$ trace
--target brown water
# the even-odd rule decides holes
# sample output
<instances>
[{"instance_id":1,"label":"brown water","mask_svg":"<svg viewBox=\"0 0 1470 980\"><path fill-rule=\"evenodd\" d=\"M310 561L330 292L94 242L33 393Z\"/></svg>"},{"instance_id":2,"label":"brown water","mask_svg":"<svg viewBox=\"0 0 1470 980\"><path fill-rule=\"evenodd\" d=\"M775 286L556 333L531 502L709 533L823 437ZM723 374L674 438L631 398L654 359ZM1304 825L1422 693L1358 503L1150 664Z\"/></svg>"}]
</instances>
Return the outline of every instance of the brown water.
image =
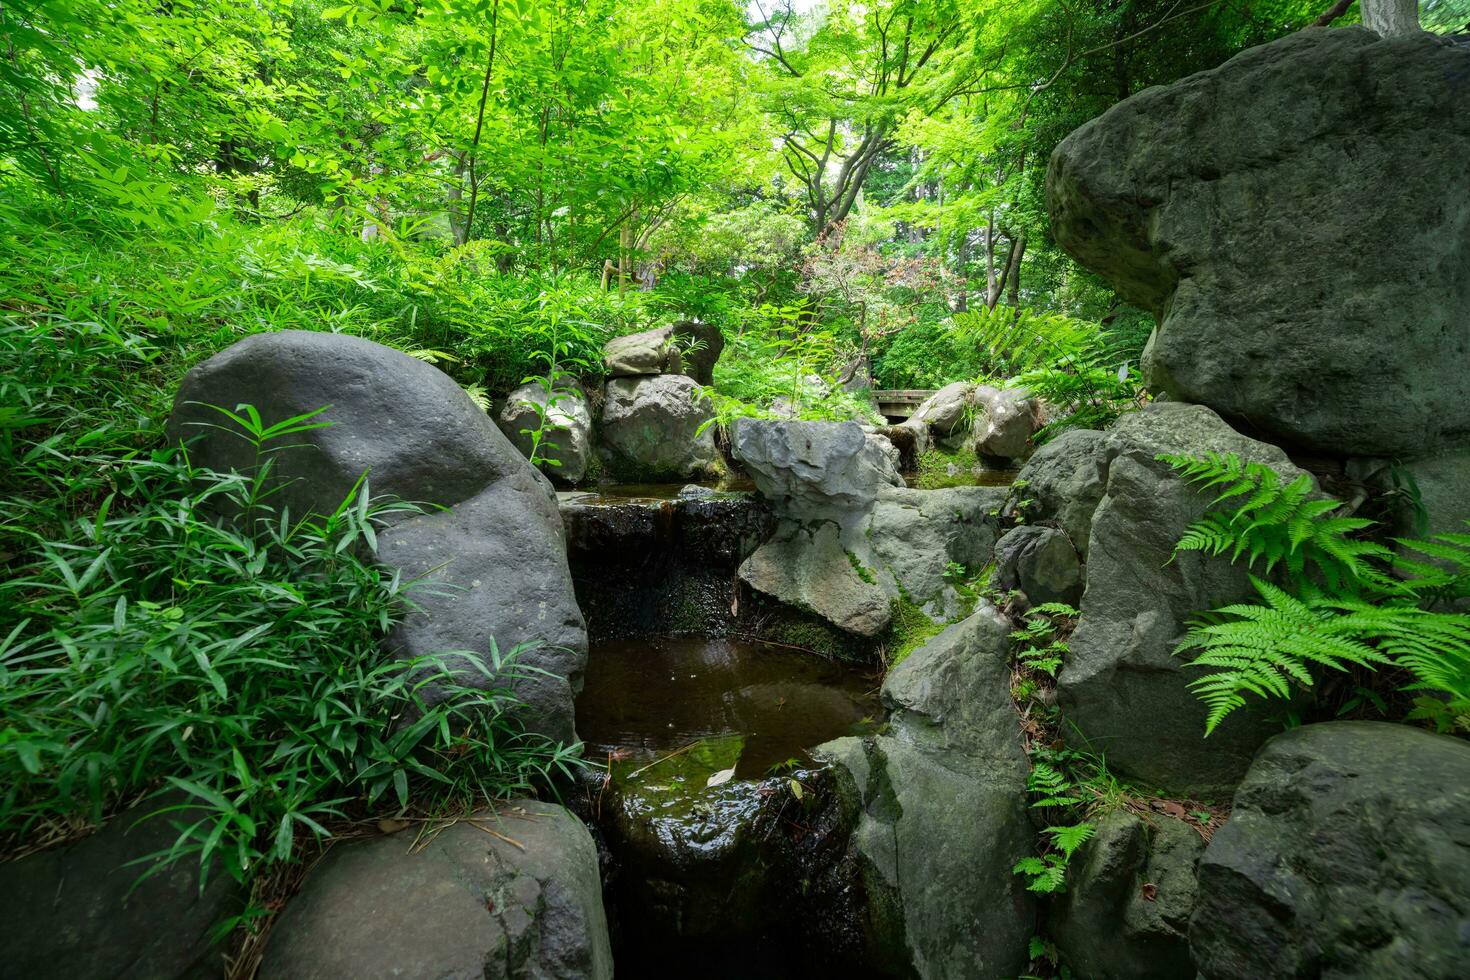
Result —
<instances>
[{"instance_id":1,"label":"brown water","mask_svg":"<svg viewBox=\"0 0 1470 980\"><path fill-rule=\"evenodd\" d=\"M735 765L737 779L759 779L779 764L795 759L807 763L806 749L855 731L879 718L878 678L816 656L753 641L686 636L605 641L591 646L583 690L576 702L577 728L593 760L610 752L628 760L654 759L702 740L721 740L721 745L738 745L738 760L725 759L724 765Z\"/></svg>"}]
</instances>

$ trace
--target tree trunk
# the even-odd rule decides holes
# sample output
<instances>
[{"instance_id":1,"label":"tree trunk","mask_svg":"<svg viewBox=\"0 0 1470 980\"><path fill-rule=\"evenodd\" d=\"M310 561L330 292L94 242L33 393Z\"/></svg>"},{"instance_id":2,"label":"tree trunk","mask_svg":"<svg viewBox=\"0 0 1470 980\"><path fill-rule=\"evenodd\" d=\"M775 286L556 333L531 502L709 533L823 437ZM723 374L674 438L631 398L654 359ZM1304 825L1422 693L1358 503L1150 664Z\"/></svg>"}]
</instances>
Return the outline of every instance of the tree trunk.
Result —
<instances>
[{"instance_id":1,"label":"tree trunk","mask_svg":"<svg viewBox=\"0 0 1470 980\"><path fill-rule=\"evenodd\" d=\"M1007 264L1006 277L1008 285L1007 296L1007 302L1014 310L1019 308L1020 275L1021 263L1026 246L1026 233L1023 228L1013 241L1010 257Z\"/></svg>"},{"instance_id":2,"label":"tree trunk","mask_svg":"<svg viewBox=\"0 0 1470 980\"><path fill-rule=\"evenodd\" d=\"M1385 38L1419 33L1421 29L1419 20L1417 0L1360 0L1360 9L1363 25Z\"/></svg>"},{"instance_id":3,"label":"tree trunk","mask_svg":"<svg viewBox=\"0 0 1470 980\"><path fill-rule=\"evenodd\" d=\"M993 309L998 301L1000 293L1000 287L997 280L995 258L995 228L994 213L992 209L987 224L985 234L986 287L986 305L987 309Z\"/></svg>"}]
</instances>

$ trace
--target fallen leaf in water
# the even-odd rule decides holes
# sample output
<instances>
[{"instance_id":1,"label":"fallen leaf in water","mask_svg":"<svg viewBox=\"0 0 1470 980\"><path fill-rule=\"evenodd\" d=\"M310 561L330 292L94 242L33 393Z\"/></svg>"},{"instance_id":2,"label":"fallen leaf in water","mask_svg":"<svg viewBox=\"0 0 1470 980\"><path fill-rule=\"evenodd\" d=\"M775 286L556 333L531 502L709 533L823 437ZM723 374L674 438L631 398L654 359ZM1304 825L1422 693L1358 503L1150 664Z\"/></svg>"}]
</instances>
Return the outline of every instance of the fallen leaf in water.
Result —
<instances>
[{"instance_id":1,"label":"fallen leaf in water","mask_svg":"<svg viewBox=\"0 0 1470 980\"><path fill-rule=\"evenodd\" d=\"M711 775L706 782L706 787L713 787L723 785L732 779L735 773L735 767L721 770Z\"/></svg>"},{"instance_id":2,"label":"fallen leaf in water","mask_svg":"<svg viewBox=\"0 0 1470 980\"><path fill-rule=\"evenodd\" d=\"M803 798L804 792L802 785L796 779L789 779L789 785L792 792L798 801Z\"/></svg>"},{"instance_id":3,"label":"fallen leaf in water","mask_svg":"<svg viewBox=\"0 0 1470 980\"><path fill-rule=\"evenodd\" d=\"M1144 883L1141 888L1142 896L1145 900L1152 902L1156 900L1157 892L1157 886L1153 883Z\"/></svg>"},{"instance_id":4,"label":"fallen leaf in water","mask_svg":"<svg viewBox=\"0 0 1470 980\"><path fill-rule=\"evenodd\" d=\"M407 821L387 818L377 820L377 827L380 832L386 834L391 834L396 833L408 828L411 824Z\"/></svg>"}]
</instances>

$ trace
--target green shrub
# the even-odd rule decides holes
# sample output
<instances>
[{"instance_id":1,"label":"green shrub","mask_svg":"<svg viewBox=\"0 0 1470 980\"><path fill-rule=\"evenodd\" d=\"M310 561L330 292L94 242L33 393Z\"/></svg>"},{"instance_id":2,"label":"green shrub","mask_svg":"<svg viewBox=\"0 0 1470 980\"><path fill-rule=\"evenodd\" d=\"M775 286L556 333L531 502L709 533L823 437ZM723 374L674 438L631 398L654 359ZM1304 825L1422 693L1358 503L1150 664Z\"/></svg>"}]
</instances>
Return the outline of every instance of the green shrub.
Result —
<instances>
[{"instance_id":1,"label":"green shrub","mask_svg":"<svg viewBox=\"0 0 1470 980\"><path fill-rule=\"evenodd\" d=\"M190 811L164 863L192 855L243 880L292 855L299 840L329 835L328 823L366 805L442 808L533 789L572 766L575 751L522 731L508 683L529 669L515 664L515 651L449 651L412 661L384 662L378 641L410 598L411 585L373 562L378 525L410 505L372 501L365 478L332 513L296 515L274 509L266 455L252 475L216 473L192 467L182 452L170 448L110 462L113 490L88 515L68 517L47 537L21 527L16 536L32 539L0 587L0 835L15 844L49 820L102 817L113 805L149 791L183 793ZM269 441L318 424L308 417L266 429L247 411L246 432L265 455ZM436 686L432 706L423 696L428 685Z\"/></svg>"},{"instance_id":2,"label":"green shrub","mask_svg":"<svg viewBox=\"0 0 1470 980\"><path fill-rule=\"evenodd\" d=\"M1406 690L1419 693L1408 719L1427 721L1441 731L1470 730L1470 614L1436 607L1470 596L1470 533L1438 535L1428 540L1398 539L1401 548L1422 558L1398 557L1384 545L1353 536L1370 529L1374 522L1338 514L1339 501L1312 497L1310 478L1303 476L1284 487L1273 469L1230 455L1212 454L1202 459L1160 455L1196 486L1221 488L1208 513L1186 531L1175 551L1198 550L1282 572L1284 587L1251 576L1259 600L1227 605L1195 620L1175 653L1194 655L1189 667L1211 669L1189 685L1208 706L1206 734L1246 701L1247 694L1265 698L1289 698L1299 689L1312 687L1319 670L1399 668L1414 678Z\"/></svg>"}]
</instances>

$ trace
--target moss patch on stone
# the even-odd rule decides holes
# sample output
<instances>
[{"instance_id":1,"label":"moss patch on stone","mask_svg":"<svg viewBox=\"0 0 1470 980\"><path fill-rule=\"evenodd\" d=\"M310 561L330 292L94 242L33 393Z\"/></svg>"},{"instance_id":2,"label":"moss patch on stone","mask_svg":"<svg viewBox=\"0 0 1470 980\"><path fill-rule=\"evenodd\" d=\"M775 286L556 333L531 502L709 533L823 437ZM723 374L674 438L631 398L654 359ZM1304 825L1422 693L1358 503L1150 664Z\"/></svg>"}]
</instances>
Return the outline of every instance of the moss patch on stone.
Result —
<instances>
[{"instance_id":1,"label":"moss patch on stone","mask_svg":"<svg viewBox=\"0 0 1470 980\"><path fill-rule=\"evenodd\" d=\"M902 595L892 601L892 618L882 645L886 651L887 667L891 669L911 653L940 632L949 624L945 622L937 622L906 596Z\"/></svg>"},{"instance_id":2,"label":"moss patch on stone","mask_svg":"<svg viewBox=\"0 0 1470 980\"><path fill-rule=\"evenodd\" d=\"M877 579L872 570L863 565L862 561L855 552L848 550L846 553L849 560L856 573L863 582L871 585L877 583Z\"/></svg>"},{"instance_id":3,"label":"moss patch on stone","mask_svg":"<svg viewBox=\"0 0 1470 980\"><path fill-rule=\"evenodd\" d=\"M940 489L974 484L974 472L982 466L981 460L971 448L950 452L939 449L932 449L918 456L917 487L921 489Z\"/></svg>"}]
</instances>

